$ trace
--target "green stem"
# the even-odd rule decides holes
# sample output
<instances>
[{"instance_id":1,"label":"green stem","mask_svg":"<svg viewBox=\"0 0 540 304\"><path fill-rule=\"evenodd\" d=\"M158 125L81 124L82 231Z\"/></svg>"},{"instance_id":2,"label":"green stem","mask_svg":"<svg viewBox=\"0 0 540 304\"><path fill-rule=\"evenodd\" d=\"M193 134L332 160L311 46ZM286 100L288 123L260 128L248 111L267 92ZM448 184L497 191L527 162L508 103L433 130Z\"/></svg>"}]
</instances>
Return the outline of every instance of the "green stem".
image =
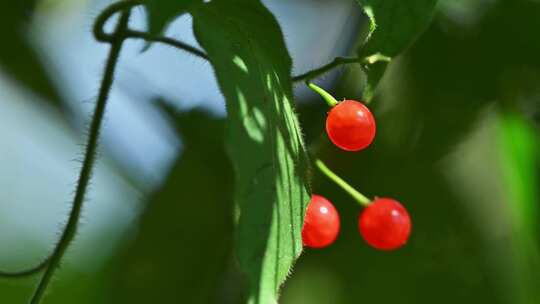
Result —
<instances>
[{"instance_id":1,"label":"green stem","mask_svg":"<svg viewBox=\"0 0 540 304\"><path fill-rule=\"evenodd\" d=\"M142 39L148 42L157 42L169 45L187 52L206 60L209 60L208 56L202 51L188 44L181 41L176 40L172 38L155 35L145 32L138 31L132 30L127 30L125 34L125 38L131 38Z\"/></svg>"},{"instance_id":2,"label":"green stem","mask_svg":"<svg viewBox=\"0 0 540 304\"><path fill-rule=\"evenodd\" d=\"M359 192L349 184L328 168L320 159L316 159L315 164L322 173L334 182L355 199L361 206L366 207L370 204L371 200Z\"/></svg>"},{"instance_id":3,"label":"green stem","mask_svg":"<svg viewBox=\"0 0 540 304\"><path fill-rule=\"evenodd\" d=\"M104 26L111 17L120 11L143 4L142 0L126 0L124 1L116 2L106 8L102 12L97 18L93 29L95 38L99 41L104 42L112 43L115 36L104 31ZM157 42L169 45L192 54L203 59L208 60L208 56L202 51L186 43L170 38L139 31L128 29L126 29L123 33L125 39L131 38L142 39L148 42Z\"/></svg>"},{"instance_id":4,"label":"green stem","mask_svg":"<svg viewBox=\"0 0 540 304\"><path fill-rule=\"evenodd\" d=\"M380 53L376 53L374 54L366 57L362 60L362 64L369 65L382 61L383 62L391 62L392 58L381 54Z\"/></svg>"},{"instance_id":5,"label":"green stem","mask_svg":"<svg viewBox=\"0 0 540 304\"><path fill-rule=\"evenodd\" d=\"M323 89L316 85L310 82L306 82L307 86L317 93L325 100L329 107L333 107L337 105L338 103L338 101L329 93Z\"/></svg>"},{"instance_id":6,"label":"green stem","mask_svg":"<svg viewBox=\"0 0 540 304\"><path fill-rule=\"evenodd\" d=\"M125 38L121 33L127 29L130 13L130 9L126 9L122 14L116 27L111 44L110 52L107 60L95 109L91 124L82 167L80 173L74 198L68 221L59 241L54 250L50 260L40 281L34 293L30 303L35 304L40 303L47 288L66 251L76 235L79 220L83 204L86 191L91 177L96 156L99 136L109 94L113 82L114 74L122 46Z\"/></svg>"},{"instance_id":7,"label":"green stem","mask_svg":"<svg viewBox=\"0 0 540 304\"><path fill-rule=\"evenodd\" d=\"M125 0L113 4L108 7L97 17L94 29L94 35L98 41L106 42L110 42L113 38L111 34L104 31L104 25L114 14L123 9L140 5L144 3L142 0ZM142 39L151 42L157 42L166 44L178 48L201 58L208 60L208 56L202 51L188 44L168 37L164 37L143 32L127 29L125 33L126 38L131 38ZM292 77L293 82L299 82L305 80L309 81L333 69L338 66L348 64L360 63L360 58L356 57L336 57L333 61L323 66L297 76Z\"/></svg>"},{"instance_id":8,"label":"green stem","mask_svg":"<svg viewBox=\"0 0 540 304\"><path fill-rule=\"evenodd\" d=\"M299 82L305 80L309 81L333 69L338 66L342 65L349 64L359 63L360 59L357 57L350 58L348 57L336 57L333 61L323 66L300 75L292 77L293 82Z\"/></svg>"},{"instance_id":9,"label":"green stem","mask_svg":"<svg viewBox=\"0 0 540 304\"><path fill-rule=\"evenodd\" d=\"M113 44L115 40L119 38L117 32L112 33L108 33L104 31L104 27L108 20L118 12L127 10L139 5L143 4L143 0L126 0L122 1L119 1L112 4L106 8L99 14L94 23L93 30L94 37L97 41L109 43ZM128 31L127 24L125 29L123 35Z\"/></svg>"},{"instance_id":10,"label":"green stem","mask_svg":"<svg viewBox=\"0 0 540 304\"><path fill-rule=\"evenodd\" d=\"M38 264L30 268L23 270L10 272L8 271L0 271L0 277L11 278L20 278L30 276L36 274L42 270L46 267L50 260L50 256L49 256L43 260Z\"/></svg>"}]
</instances>

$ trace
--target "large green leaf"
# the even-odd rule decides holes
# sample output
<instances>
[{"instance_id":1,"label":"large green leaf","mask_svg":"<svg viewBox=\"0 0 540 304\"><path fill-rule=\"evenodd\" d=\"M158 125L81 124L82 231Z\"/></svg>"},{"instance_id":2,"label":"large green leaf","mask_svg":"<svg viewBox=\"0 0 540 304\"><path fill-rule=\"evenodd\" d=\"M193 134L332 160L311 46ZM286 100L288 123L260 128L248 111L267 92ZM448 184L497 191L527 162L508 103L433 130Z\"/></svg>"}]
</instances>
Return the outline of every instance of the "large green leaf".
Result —
<instances>
[{"instance_id":1,"label":"large green leaf","mask_svg":"<svg viewBox=\"0 0 540 304\"><path fill-rule=\"evenodd\" d=\"M209 56L222 92L226 99L228 112L227 129L227 145L236 175L235 197L240 211L237 230L237 251L240 264L248 277L250 287L249 296L251 303L275 303L280 286L289 273L292 265L302 251L301 232L305 207L309 199L307 187L307 159L298 123L292 107L291 60L287 52L279 26L274 17L259 1L249 0L211 1L194 12L194 30L196 37Z\"/></svg>"},{"instance_id":2,"label":"large green leaf","mask_svg":"<svg viewBox=\"0 0 540 304\"><path fill-rule=\"evenodd\" d=\"M201 3L202 3L202 0L145 0L144 4L146 8L148 16L148 25L150 33L158 34L164 31L169 24L177 17L187 12L188 9Z\"/></svg>"},{"instance_id":3,"label":"large green leaf","mask_svg":"<svg viewBox=\"0 0 540 304\"><path fill-rule=\"evenodd\" d=\"M362 57L367 57L367 63L365 66L365 70L368 80L366 89L364 91L363 97L367 100L371 98L375 90L378 83L382 77L386 68L388 61L399 54L407 48L421 32L427 28L434 12L438 0L410 0L406 1L398 0L356 0L362 7L369 20L369 31L366 38L362 38L363 41L358 49L358 54Z\"/></svg>"}]
</instances>

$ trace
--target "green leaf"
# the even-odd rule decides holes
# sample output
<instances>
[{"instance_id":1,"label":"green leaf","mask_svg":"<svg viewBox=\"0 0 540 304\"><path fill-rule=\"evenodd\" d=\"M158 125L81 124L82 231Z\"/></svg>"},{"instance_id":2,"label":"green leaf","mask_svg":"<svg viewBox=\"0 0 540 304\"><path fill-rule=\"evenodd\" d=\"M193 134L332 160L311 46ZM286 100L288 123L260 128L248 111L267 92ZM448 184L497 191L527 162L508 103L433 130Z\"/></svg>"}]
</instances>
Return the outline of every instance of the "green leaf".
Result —
<instances>
[{"instance_id":1,"label":"green leaf","mask_svg":"<svg viewBox=\"0 0 540 304\"><path fill-rule=\"evenodd\" d=\"M432 18L437 2L437 0L411 0L407 1L395 0L356 0L363 8L366 14L370 19L370 34L366 43L359 51L365 55L369 55L379 53L386 56L393 57L402 52L405 48L409 46L420 33L427 28Z\"/></svg>"},{"instance_id":2,"label":"green leaf","mask_svg":"<svg viewBox=\"0 0 540 304\"><path fill-rule=\"evenodd\" d=\"M364 89L362 93L362 100L369 102L374 95L378 84L384 75L384 74L389 63L390 59L386 60L381 60L369 61L369 59L367 64L363 65L363 71L366 75L367 81ZM380 57L376 55L375 57Z\"/></svg>"},{"instance_id":3,"label":"green leaf","mask_svg":"<svg viewBox=\"0 0 540 304\"><path fill-rule=\"evenodd\" d=\"M25 35L26 33L25 28L28 24L34 8L36 1L29 1L3 2L0 5L0 36L3 42L0 48L0 68L8 76L22 84L40 97L51 103L58 108L61 106L62 101L59 93L55 87L38 55L31 46Z\"/></svg>"},{"instance_id":4,"label":"green leaf","mask_svg":"<svg viewBox=\"0 0 540 304\"><path fill-rule=\"evenodd\" d=\"M512 241L516 249L514 259L517 284L520 300L515 303L530 303L526 299L537 298L540 294L537 287L539 276L536 270L540 265L540 257L538 250L537 232L539 227L539 212L538 203L540 199L538 188L540 181L538 170L540 162L539 154L540 150L540 142L538 134L535 128L519 114L508 110L499 114L499 136L498 141L501 160L502 178L505 186L513 233Z\"/></svg>"},{"instance_id":5,"label":"green leaf","mask_svg":"<svg viewBox=\"0 0 540 304\"><path fill-rule=\"evenodd\" d=\"M163 186L148 198L138 224L136 237L111 261L109 269L113 269L110 287L111 303L153 303L157 298L159 303L217 303L224 279L231 274L228 265L230 264L233 232L233 179L232 168L226 154L223 140L224 126L223 120L215 118L204 112L195 110L185 113L177 113L170 108L162 106L170 119L176 125L184 143L184 150L174 164ZM234 287L238 288L242 285L237 283Z\"/></svg>"},{"instance_id":6,"label":"green leaf","mask_svg":"<svg viewBox=\"0 0 540 304\"><path fill-rule=\"evenodd\" d=\"M437 2L437 0L410 0L406 1L398 0L356 0L362 7L369 20L369 31L364 41L357 50L360 57L392 58L404 51L428 26L432 18ZM374 60L366 66L365 72L369 81L363 95L364 100L371 99L389 61L390 60ZM377 62L378 67L369 67Z\"/></svg>"},{"instance_id":7,"label":"green leaf","mask_svg":"<svg viewBox=\"0 0 540 304\"><path fill-rule=\"evenodd\" d=\"M539 210L537 204L539 198L537 188L539 181L537 169L539 164L540 141L536 130L520 114L509 112L500 115L499 130L499 139L501 154L501 162L503 174L503 178L506 182L509 198L513 202L512 206L513 216L516 223L522 226L517 228L523 233L534 235L538 227L538 220Z\"/></svg>"},{"instance_id":8,"label":"green leaf","mask_svg":"<svg viewBox=\"0 0 540 304\"><path fill-rule=\"evenodd\" d=\"M227 145L236 175L235 196L240 212L237 230L237 250L240 266L248 277L250 303L275 303L281 285L287 277L294 262L302 251L301 232L304 211L309 198L307 187L307 174L308 162L299 126L293 108L291 73L291 62L278 24L274 17L259 1L249 0L213 1L193 12L195 37L208 54L222 92L226 99L228 112L227 129Z\"/></svg>"},{"instance_id":9,"label":"green leaf","mask_svg":"<svg viewBox=\"0 0 540 304\"><path fill-rule=\"evenodd\" d=\"M201 4L203 0L145 0L144 3L147 11L149 32L155 34L159 34L165 31L166 27L175 19L189 10L189 9Z\"/></svg>"}]
</instances>

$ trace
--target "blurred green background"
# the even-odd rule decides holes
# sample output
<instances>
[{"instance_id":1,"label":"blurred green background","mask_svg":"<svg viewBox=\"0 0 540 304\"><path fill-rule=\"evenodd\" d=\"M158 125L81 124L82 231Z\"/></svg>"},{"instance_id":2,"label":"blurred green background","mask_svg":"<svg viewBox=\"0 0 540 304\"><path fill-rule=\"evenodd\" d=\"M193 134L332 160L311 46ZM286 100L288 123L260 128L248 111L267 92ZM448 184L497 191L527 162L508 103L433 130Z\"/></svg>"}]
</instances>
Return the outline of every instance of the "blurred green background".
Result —
<instances>
[{"instance_id":1,"label":"blurred green background","mask_svg":"<svg viewBox=\"0 0 540 304\"><path fill-rule=\"evenodd\" d=\"M306 139L335 171L367 195L396 197L408 208L413 220L413 233L407 246L396 252L379 252L365 245L356 229L359 208L352 199L315 171L313 175L313 192L331 198L340 213L343 227L336 243L325 250L306 250L283 289L281 303L540 303L539 208L540 190L540 2L533 0L441 0L432 24L409 49L391 63L370 106L378 121L375 143L363 153L346 153L334 148L323 135L326 105L300 85L296 86L297 108ZM158 45L141 54L142 42L130 42L123 53L108 112L99 161L83 216L81 229L45 299L44 303L242 303L244 284L234 259L232 245L234 216L232 170L223 148L224 106L209 66L198 59ZM64 224L78 169L86 128L107 47L93 41L90 31L92 20L109 1L29 0L0 4L0 254L0 270L16 270L36 263L51 250ZM335 56L349 55L364 22L353 1L298 1L264 0L281 23L298 74L328 62ZM321 83L339 99L360 97L364 79L357 67L346 67L321 79ZM38 277L12 280L0 279L0 303L26 303ZM166 33L193 43L189 18L182 17ZM144 27L144 12L137 11L132 26Z\"/></svg>"}]
</instances>

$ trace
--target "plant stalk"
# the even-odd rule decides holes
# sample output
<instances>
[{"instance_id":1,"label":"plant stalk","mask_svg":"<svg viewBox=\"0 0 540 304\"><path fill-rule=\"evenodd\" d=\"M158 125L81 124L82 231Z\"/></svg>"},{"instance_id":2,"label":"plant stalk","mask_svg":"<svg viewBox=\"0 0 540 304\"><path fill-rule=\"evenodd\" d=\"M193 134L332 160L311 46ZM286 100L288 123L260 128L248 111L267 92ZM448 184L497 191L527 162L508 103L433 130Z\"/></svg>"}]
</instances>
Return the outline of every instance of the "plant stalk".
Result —
<instances>
[{"instance_id":1,"label":"plant stalk","mask_svg":"<svg viewBox=\"0 0 540 304\"><path fill-rule=\"evenodd\" d=\"M127 28L131 9L127 9L122 12L111 42L111 47L106 64L99 92L95 110L92 119L82 167L80 173L74 198L68 221L58 243L57 244L41 278L30 302L32 304L36 304L40 303L56 269L58 268L63 257L75 237L88 185L91 177L96 156L99 136L109 94L113 83L114 75L123 43L125 38L122 34Z\"/></svg>"},{"instance_id":2,"label":"plant stalk","mask_svg":"<svg viewBox=\"0 0 540 304\"><path fill-rule=\"evenodd\" d=\"M340 187L352 197L363 207L367 207L371 202L371 200L358 191L340 177L335 173L328 168L320 159L316 159L315 162L316 167L326 176Z\"/></svg>"}]
</instances>

